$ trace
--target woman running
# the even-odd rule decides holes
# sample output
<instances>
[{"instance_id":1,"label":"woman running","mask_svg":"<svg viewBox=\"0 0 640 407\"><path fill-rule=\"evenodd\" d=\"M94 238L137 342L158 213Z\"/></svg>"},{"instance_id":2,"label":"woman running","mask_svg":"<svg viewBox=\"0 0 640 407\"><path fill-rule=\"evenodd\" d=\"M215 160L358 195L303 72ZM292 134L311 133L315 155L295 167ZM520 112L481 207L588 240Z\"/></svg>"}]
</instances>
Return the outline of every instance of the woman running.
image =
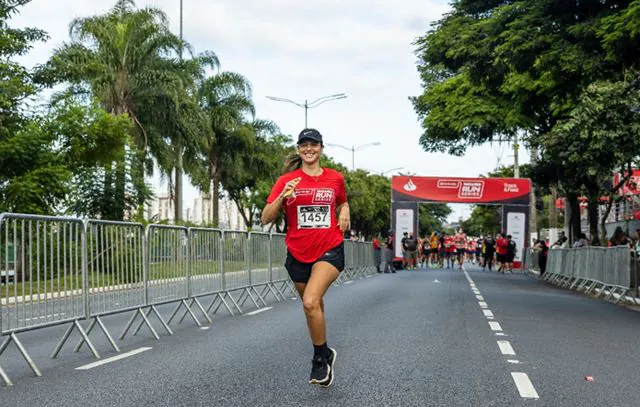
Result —
<instances>
[{"instance_id":1,"label":"woman running","mask_svg":"<svg viewBox=\"0 0 640 407\"><path fill-rule=\"evenodd\" d=\"M323 149L322 135L316 129L304 129L298 136L298 152L289 159L284 174L276 182L268 198L262 216L262 223L267 224L276 220L280 210L284 206L288 227L285 239L288 251L285 266L302 300L308 328L314 349L314 353L309 383L327 387L332 384L334 377L334 366L337 354L335 349L327 347L323 296L331 284L338 278L339 274L344 268L344 252L343 233L350 229L350 210L347 202L344 178L340 172L320 166L320 159Z\"/></svg>"}]
</instances>

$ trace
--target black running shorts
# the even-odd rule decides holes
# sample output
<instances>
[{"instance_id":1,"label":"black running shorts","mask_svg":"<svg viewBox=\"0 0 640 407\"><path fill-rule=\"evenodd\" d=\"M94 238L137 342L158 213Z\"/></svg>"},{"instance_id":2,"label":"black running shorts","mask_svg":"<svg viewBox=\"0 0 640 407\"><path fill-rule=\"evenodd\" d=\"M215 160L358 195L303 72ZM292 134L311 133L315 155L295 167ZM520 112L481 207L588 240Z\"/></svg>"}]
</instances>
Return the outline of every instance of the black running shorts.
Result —
<instances>
[{"instance_id":1,"label":"black running shorts","mask_svg":"<svg viewBox=\"0 0 640 407\"><path fill-rule=\"evenodd\" d=\"M311 263L304 263L299 261L288 252L285 263L285 267L287 270L292 281L298 283L307 283L309 280L313 266L319 262L327 262L336 268L339 272L343 271L345 265L344 242L328 251L318 259Z\"/></svg>"}]
</instances>

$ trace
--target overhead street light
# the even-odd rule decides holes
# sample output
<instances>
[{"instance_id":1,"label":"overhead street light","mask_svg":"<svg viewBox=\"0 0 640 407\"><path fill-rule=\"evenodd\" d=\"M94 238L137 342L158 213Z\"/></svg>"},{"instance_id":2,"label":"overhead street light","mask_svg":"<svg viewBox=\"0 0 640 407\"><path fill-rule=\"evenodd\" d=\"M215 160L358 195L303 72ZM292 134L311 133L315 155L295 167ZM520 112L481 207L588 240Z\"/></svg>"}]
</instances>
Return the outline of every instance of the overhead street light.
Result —
<instances>
[{"instance_id":1,"label":"overhead street light","mask_svg":"<svg viewBox=\"0 0 640 407\"><path fill-rule=\"evenodd\" d=\"M371 142L373 143L369 143L358 146L353 146L349 148L349 147L338 144L330 143L326 143L327 146L336 147L338 147L346 150L351 152L352 154L352 170L355 170L355 152L360 151L368 147L373 146L378 146L382 144L379 142Z\"/></svg>"},{"instance_id":2,"label":"overhead street light","mask_svg":"<svg viewBox=\"0 0 640 407\"><path fill-rule=\"evenodd\" d=\"M305 128L309 127L308 126L308 110L319 106L324 103L335 100L343 99L347 98L347 95L343 93L325 96L324 96L313 101L309 102L305 99L304 103L294 101L290 99L280 97L270 96L265 96L269 99L275 101L288 103L293 104L304 109L305 115Z\"/></svg>"},{"instance_id":3,"label":"overhead street light","mask_svg":"<svg viewBox=\"0 0 640 407\"><path fill-rule=\"evenodd\" d=\"M392 172L398 170L404 169L404 167L396 167L398 168L394 168L387 170L382 171L381 170L380 175L383 176L387 173Z\"/></svg>"}]
</instances>

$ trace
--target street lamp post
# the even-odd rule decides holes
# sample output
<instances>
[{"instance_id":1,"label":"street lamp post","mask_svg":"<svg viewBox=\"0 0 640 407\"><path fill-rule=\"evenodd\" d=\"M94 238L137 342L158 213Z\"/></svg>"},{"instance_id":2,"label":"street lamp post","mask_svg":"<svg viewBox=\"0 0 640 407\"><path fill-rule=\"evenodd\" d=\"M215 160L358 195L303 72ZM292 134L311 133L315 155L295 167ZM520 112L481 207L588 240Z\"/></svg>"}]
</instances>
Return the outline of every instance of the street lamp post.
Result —
<instances>
[{"instance_id":1,"label":"street lamp post","mask_svg":"<svg viewBox=\"0 0 640 407\"><path fill-rule=\"evenodd\" d=\"M380 175L383 176L387 173L392 172L398 170L404 169L404 167L396 167L398 168L394 168L387 170L382 171L381 170Z\"/></svg>"},{"instance_id":2,"label":"street lamp post","mask_svg":"<svg viewBox=\"0 0 640 407\"><path fill-rule=\"evenodd\" d=\"M353 146L350 148L339 144L327 143L325 144L328 146L341 148L351 152L352 154L352 170L355 170L355 152L359 151L365 148L372 146L377 146L381 144L380 142L371 142L373 143L369 143L358 146Z\"/></svg>"},{"instance_id":3,"label":"street lamp post","mask_svg":"<svg viewBox=\"0 0 640 407\"><path fill-rule=\"evenodd\" d=\"M266 96L268 99L276 101L290 103L300 107L304 109L305 115L305 128L309 127L308 126L308 110L319 106L324 103L335 100L343 99L347 98L347 95L343 93L325 96L324 96L313 101L309 102L305 99L304 103L297 102L289 99L278 97L270 96Z\"/></svg>"}]
</instances>

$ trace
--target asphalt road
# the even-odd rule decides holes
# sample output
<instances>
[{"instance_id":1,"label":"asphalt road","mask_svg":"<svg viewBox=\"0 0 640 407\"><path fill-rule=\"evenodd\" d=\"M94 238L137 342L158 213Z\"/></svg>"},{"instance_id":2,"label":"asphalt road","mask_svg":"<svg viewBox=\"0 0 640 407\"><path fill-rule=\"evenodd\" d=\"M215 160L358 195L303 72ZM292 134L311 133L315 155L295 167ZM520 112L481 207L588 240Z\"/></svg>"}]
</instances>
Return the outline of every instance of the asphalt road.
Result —
<instances>
[{"instance_id":1,"label":"asphalt road","mask_svg":"<svg viewBox=\"0 0 640 407\"><path fill-rule=\"evenodd\" d=\"M337 349L336 378L333 387L325 389L307 384L312 350L299 300L271 304L264 312L236 317L217 315L209 329L201 329L189 322L174 326L174 336L163 335L157 342L146 330L121 342L122 352L140 352L110 363L83 370L76 369L95 361L86 349L75 355L68 344L57 361L46 358L64 329L56 328L22 334L24 343L43 370L43 378L32 377L12 346L0 359L0 363L15 382L12 388L0 388L1 405L14 406L52 405L153 406L478 406L637 406L640 362L640 313L548 285L526 275L485 273L468 266L468 272L432 269L380 275L338 287L332 287L326 297L329 345ZM116 337L129 315L116 315L104 319ZM91 335L104 359L115 355L97 333ZM170 307L160 309L166 316Z\"/></svg>"}]
</instances>

